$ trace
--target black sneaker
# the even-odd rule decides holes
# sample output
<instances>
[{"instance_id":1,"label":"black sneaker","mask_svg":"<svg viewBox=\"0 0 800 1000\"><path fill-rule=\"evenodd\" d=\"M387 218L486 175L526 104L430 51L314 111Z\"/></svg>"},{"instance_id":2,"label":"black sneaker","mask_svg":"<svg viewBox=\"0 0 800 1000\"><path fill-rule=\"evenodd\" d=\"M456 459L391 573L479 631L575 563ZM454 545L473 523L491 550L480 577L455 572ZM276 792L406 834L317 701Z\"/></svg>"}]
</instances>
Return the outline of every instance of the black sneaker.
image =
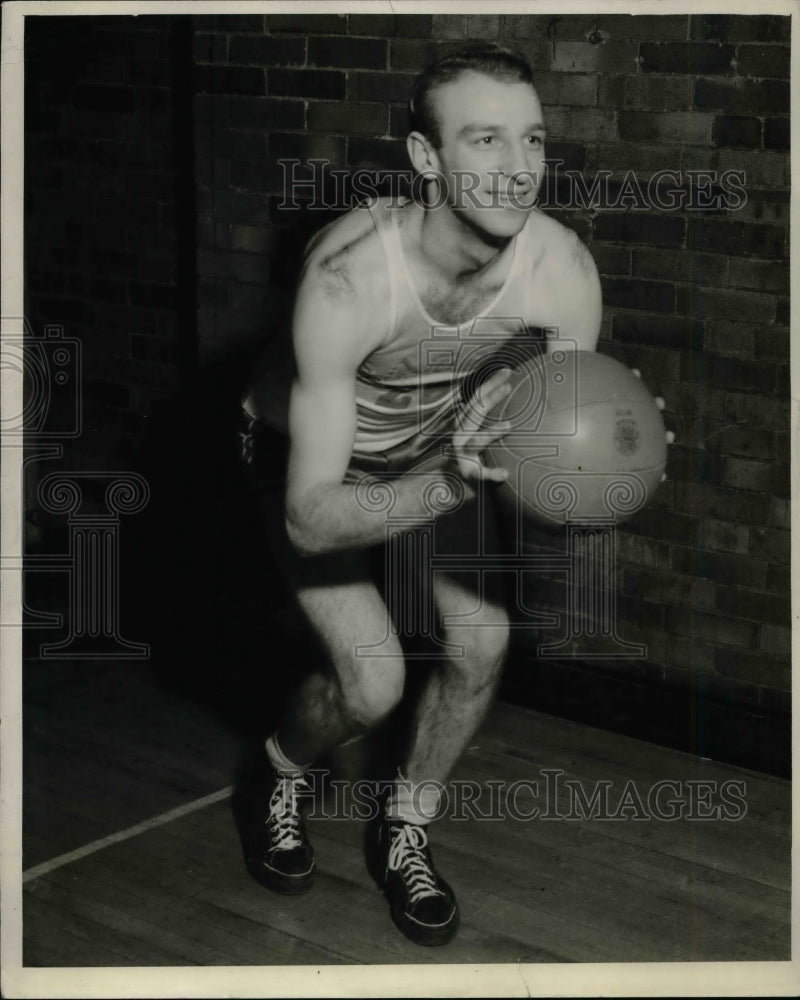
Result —
<instances>
[{"instance_id":1,"label":"black sneaker","mask_svg":"<svg viewBox=\"0 0 800 1000\"><path fill-rule=\"evenodd\" d=\"M259 883L277 892L285 894L299 894L311 888L314 878L314 864L313 849L306 835L304 823L299 807L299 797L310 793L310 786L304 777L287 777L272 770L272 788L266 818L255 832L247 853L247 866L250 873Z\"/></svg>"},{"instance_id":2,"label":"black sneaker","mask_svg":"<svg viewBox=\"0 0 800 1000\"><path fill-rule=\"evenodd\" d=\"M427 946L444 945L453 938L459 926L459 911L453 890L437 873L433 863L425 827L400 821L381 818L375 824L375 832L372 837L370 865L373 876L388 900L392 918L399 929L413 942Z\"/></svg>"}]
</instances>

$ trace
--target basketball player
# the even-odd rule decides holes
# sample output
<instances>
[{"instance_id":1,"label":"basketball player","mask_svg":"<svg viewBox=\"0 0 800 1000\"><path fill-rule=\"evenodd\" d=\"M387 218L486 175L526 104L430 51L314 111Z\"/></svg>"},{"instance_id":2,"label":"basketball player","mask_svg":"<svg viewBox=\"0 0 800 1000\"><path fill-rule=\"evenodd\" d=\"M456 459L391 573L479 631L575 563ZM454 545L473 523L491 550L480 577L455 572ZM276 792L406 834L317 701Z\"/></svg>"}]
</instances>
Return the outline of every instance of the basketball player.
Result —
<instances>
[{"instance_id":1,"label":"basketball player","mask_svg":"<svg viewBox=\"0 0 800 1000\"><path fill-rule=\"evenodd\" d=\"M314 238L308 250L293 313L294 374L288 405L288 466L284 484L277 464L260 474L280 484L274 530L280 565L329 659L330 669L307 678L265 746L272 770L266 818L247 862L256 879L278 892L300 892L312 886L315 861L299 809L307 769L321 754L371 729L393 709L404 691L404 651L387 626L389 611L370 570L370 551L385 540L386 514L359 499L359 481L383 474L394 492L393 518L437 517L437 554L474 524L477 492L491 500L492 486L504 473L481 462L482 450L509 429L486 416L507 392L508 366L496 368L470 396L465 390L477 366L544 328L557 328L563 342L594 351L601 323L601 287L592 257L574 233L534 207L546 157L543 115L527 61L514 51L485 43L447 57L421 74L412 88L407 149L426 201L378 199L339 218ZM487 577L479 603L471 575L437 571L431 585L444 637L464 654L434 661L415 711L408 748L371 839L371 861L399 929L420 945L442 944L453 938L460 913L453 891L434 866L426 831L438 804L432 784L445 781L486 713L506 652L509 627L501 596ZM245 395L245 451L252 464L264 425L281 426L281 378L268 361ZM435 427L450 446L421 475L408 472L413 462L435 446L423 427ZM432 483L458 483L443 511L430 511L425 498ZM443 330L452 360L425 360L424 346ZM380 645L380 656L365 655L364 648ZM458 349L477 337L475 351Z\"/></svg>"}]
</instances>

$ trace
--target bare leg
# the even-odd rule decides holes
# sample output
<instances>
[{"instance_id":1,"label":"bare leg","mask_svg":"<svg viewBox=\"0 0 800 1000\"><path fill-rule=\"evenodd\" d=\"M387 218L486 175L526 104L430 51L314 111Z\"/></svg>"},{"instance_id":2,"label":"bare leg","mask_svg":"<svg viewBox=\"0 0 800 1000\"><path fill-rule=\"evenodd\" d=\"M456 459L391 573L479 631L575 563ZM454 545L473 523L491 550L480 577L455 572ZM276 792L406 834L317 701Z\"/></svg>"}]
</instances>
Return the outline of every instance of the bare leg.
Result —
<instances>
[{"instance_id":1,"label":"bare leg","mask_svg":"<svg viewBox=\"0 0 800 1000\"><path fill-rule=\"evenodd\" d=\"M447 641L463 646L464 656L438 660L416 707L411 741L403 773L414 785L426 779L444 782L480 724L491 702L505 657L508 634L508 620L502 605L485 601L474 617L474 623L454 625L445 630ZM449 576L437 575L435 590L437 605L441 614L466 613L477 606L478 599L473 591Z\"/></svg>"},{"instance_id":2,"label":"bare leg","mask_svg":"<svg viewBox=\"0 0 800 1000\"><path fill-rule=\"evenodd\" d=\"M381 656L356 655L356 646L378 643L386 637L388 628L388 612L374 584L363 581L302 588L297 594L298 600L328 655L332 670L316 672L306 679L292 700L275 734L283 752L290 760L302 765L313 762L322 753L369 729L391 711L402 695L404 680L404 664L402 650L395 636L390 636L381 646Z\"/></svg>"}]
</instances>

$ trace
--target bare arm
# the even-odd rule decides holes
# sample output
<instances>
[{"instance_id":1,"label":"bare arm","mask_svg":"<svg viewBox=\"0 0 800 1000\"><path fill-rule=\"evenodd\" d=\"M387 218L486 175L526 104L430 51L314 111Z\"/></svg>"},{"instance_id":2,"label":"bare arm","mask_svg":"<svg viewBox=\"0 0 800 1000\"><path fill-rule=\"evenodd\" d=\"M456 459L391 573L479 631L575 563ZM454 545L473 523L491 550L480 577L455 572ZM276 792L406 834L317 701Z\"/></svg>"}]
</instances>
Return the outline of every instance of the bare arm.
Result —
<instances>
[{"instance_id":1,"label":"bare arm","mask_svg":"<svg viewBox=\"0 0 800 1000\"><path fill-rule=\"evenodd\" d=\"M333 275L318 264L311 264L300 285L294 319L294 343L298 374L292 387L289 416L290 446L286 499L287 531L299 553L309 555L366 547L385 540L385 512L368 509L358 501L355 485L342 483L351 458L356 429L356 372L362 360L378 346L373 322L381 306L370 301L370 290L358 291L343 272ZM439 472L402 476L391 481L396 497L392 510L393 516L427 518L434 516L422 498L428 489L445 478ZM498 470L488 470L474 458L488 443L477 411L469 415L468 433L462 432L456 446L464 461L454 461L450 471L466 479L482 474L498 478ZM484 393L483 408L488 413L500 395ZM498 436L502 428L495 428L492 437ZM504 376L495 378L498 388Z\"/></svg>"}]
</instances>

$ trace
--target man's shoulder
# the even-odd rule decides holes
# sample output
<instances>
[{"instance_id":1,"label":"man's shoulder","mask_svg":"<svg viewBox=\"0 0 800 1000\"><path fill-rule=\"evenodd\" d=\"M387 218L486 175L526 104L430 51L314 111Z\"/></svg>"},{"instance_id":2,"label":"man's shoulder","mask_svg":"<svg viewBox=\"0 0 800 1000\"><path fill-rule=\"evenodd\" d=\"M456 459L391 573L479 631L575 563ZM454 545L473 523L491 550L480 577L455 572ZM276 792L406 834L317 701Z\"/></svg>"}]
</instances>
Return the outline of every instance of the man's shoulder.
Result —
<instances>
[{"instance_id":1,"label":"man's shoulder","mask_svg":"<svg viewBox=\"0 0 800 1000\"><path fill-rule=\"evenodd\" d=\"M375 293L385 294L385 286L388 281L388 271L372 208L366 206L357 206L327 225L311 239L306 250L303 282L322 283L328 292L339 296L350 295L357 297L366 295L371 299Z\"/></svg>"},{"instance_id":2,"label":"man's shoulder","mask_svg":"<svg viewBox=\"0 0 800 1000\"><path fill-rule=\"evenodd\" d=\"M528 222L534 262L539 266L544 265L545 272L578 277L583 275L592 280L596 274L596 266L588 248L574 230L553 217L536 208Z\"/></svg>"}]
</instances>

